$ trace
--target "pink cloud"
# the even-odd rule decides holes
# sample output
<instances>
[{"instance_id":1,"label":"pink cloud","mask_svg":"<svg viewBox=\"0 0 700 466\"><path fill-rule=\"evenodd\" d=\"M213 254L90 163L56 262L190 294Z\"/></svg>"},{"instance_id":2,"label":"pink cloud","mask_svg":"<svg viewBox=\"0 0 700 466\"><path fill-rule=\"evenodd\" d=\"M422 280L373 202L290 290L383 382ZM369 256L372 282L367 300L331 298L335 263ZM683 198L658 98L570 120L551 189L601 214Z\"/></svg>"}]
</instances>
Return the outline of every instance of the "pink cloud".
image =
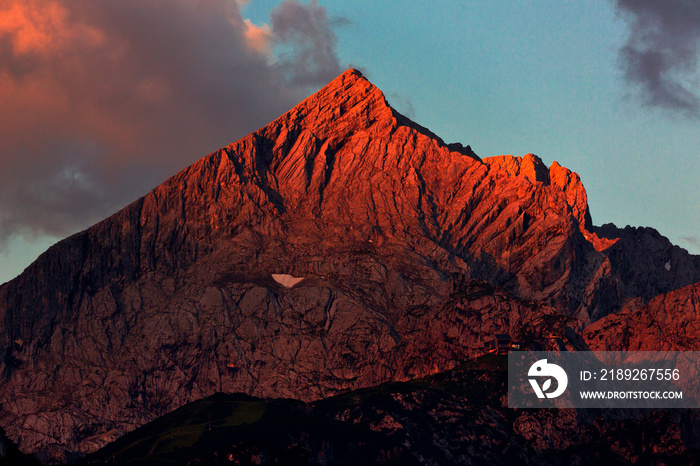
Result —
<instances>
[{"instance_id":1,"label":"pink cloud","mask_svg":"<svg viewBox=\"0 0 700 466\"><path fill-rule=\"evenodd\" d=\"M309 78L299 83L272 56L273 45L284 43L298 54L284 57L286 66L294 66L295 61L308 63L308 39L285 34L295 23L306 24L309 16L317 27L312 33L335 39L322 7L287 0L276 11L286 18L282 30L244 20L239 3L225 0L173 0L166 2L151 0L8 0L0 6L0 141L0 241L12 234L26 232L62 236L90 225L131 201L196 159L249 133L283 113L313 90L309 85L319 85L341 72L334 49L323 49L324 68L305 68ZM284 16L285 8L293 8L294 16Z\"/></svg>"},{"instance_id":2,"label":"pink cloud","mask_svg":"<svg viewBox=\"0 0 700 466\"><path fill-rule=\"evenodd\" d=\"M258 26L253 24L250 20L246 19L244 22L246 27L245 32L245 36L250 47L261 53L270 54L272 53L273 39L273 35L269 25L265 24Z\"/></svg>"}]
</instances>

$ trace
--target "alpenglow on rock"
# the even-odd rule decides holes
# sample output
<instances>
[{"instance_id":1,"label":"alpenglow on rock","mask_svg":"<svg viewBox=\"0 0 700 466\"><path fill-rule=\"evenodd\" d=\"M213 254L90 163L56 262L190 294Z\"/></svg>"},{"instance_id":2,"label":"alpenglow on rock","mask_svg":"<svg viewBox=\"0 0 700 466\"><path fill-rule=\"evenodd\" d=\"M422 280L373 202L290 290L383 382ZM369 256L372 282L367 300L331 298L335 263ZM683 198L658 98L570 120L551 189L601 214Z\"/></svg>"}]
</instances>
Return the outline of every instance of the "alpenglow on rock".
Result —
<instances>
[{"instance_id":1,"label":"alpenglow on rock","mask_svg":"<svg viewBox=\"0 0 700 466\"><path fill-rule=\"evenodd\" d=\"M615 312L639 290L639 276L624 274L624 261L611 262L607 254L621 242L613 235L599 236L592 225L585 192L578 176L555 162L548 169L537 156L479 158L467 145L444 143L439 137L391 109L381 92L354 69L347 72L267 126L202 159L108 219L53 246L15 280L0 286L0 424L24 452L38 452L42 458L69 459L96 449L120 435L179 406L217 392L242 392L256 396L311 400L392 380L404 380L448 369L480 351L496 331L531 337L564 316L575 328ZM683 263L687 274L674 281L657 280L660 292L700 280L698 259L678 252L674 263ZM304 277L297 283L279 283L279 276Z\"/></svg>"}]
</instances>

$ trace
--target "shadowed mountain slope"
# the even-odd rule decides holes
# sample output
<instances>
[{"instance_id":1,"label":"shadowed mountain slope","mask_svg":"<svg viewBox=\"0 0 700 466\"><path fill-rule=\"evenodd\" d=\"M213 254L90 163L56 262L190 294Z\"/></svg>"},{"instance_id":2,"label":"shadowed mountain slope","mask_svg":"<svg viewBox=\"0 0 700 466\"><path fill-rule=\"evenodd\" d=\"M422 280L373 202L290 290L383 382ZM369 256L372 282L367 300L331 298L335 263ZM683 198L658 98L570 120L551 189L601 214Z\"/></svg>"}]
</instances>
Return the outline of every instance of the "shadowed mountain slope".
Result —
<instances>
[{"instance_id":1,"label":"shadowed mountain slope","mask_svg":"<svg viewBox=\"0 0 700 466\"><path fill-rule=\"evenodd\" d=\"M505 356L488 355L468 362L453 370L408 382L388 383L371 388L354 391L308 404L291 400L265 400L238 394L217 394L181 408L127 435L85 459L80 465L115 463L127 465L247 464L348 465L370 464L383 465L410 465L429 464L452 465L496 464L543 465L578 464L691 464L700 452L694 433L698 419L693 411L654 413L620 413L613 410L587 410L509 409L505 396L507 381Z\"/></svg>"}]
</instances>

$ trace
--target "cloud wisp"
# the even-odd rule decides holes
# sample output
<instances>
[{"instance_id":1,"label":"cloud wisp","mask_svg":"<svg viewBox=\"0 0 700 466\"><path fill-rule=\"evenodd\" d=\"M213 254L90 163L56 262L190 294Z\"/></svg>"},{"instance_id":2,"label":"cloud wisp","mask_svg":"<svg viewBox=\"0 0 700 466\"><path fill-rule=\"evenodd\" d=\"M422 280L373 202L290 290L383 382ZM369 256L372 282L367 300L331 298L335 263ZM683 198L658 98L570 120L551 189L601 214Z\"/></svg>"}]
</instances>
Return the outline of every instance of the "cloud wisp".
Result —
<instances>
[{"instance_id":1,"label":"cloud wisp","mask_svg":"<svg viewBox=\"0 0 700 466\"><path fill-rule=\"evenodd\" d=\"M271 26L253 24L241 15L241 2L226 0L172 0L166 3L154 0L6 0L0 8L0 141L0 243L14 234L65 235L85 227L115 211L198 158L249 133L288 110L317 86L324 84L342 71L335 50L336 38L324 8L313 2L307 4L286 0L273 11ZM274 55L277 46L290 52L281 57Z\"/></svg>"},{"instance_id":2,"label":"cloud wisp","mask_svg":"<svg viewBox=\"0 0 700 466\"><path fill-rule=\"evenodd\" d=\"M620 51L620 62L626 81L636 87L644 105L681 113L694 118L700 117L700 87L698 83L697 65L700 48L700 3L687 0L614 0L618 13L629 25L629 35L627 41Z\"/></svg>"},{"instance_id":3,"label":"cloud wisp","mask_svg":"<svg viewBox=\"0 0 700 466\"><path fill-rule=\"evenodd\" d=\"M681 240L685 242L695 248L700 248L700 239L698 236L690 235L692 236L687 236L681 237Z\"/></svg>"},{"instance_id":4,"label":"cloud wisp","mask_svg":"<svg viewBox=\"0 0 700 466\"><path fill-rule=\"evenodd\" d=\"M337 40L325 11L315 0L306 5L295 1L286 1L279 5L271 14L271 22L274 41L287 49L281 56L280 66L295 84L305 86L320 86L331 80L337 75L340 68L340 63L335 51Z\"/></svg>"}]
</instances>

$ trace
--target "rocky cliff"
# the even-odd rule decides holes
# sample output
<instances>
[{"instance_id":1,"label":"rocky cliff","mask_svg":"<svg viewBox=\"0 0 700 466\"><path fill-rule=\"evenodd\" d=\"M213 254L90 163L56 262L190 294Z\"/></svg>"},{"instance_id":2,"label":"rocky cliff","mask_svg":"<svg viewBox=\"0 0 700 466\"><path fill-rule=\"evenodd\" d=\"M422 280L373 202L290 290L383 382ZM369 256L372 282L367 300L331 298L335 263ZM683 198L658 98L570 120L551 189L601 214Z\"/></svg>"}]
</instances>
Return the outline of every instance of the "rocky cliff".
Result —
<instances>
[{"instance_id":1,"label":"rocky cliff","mask_svg":"<svg viewBox=\"0 0 700 466\"><path fill-rule=\"evenodd\" d=\"M183 404L219 391L312 400L346 390L417 377L448 368L481 351L484 340L501 331L527 336L555 325L578 329L633 302L643 305L650 297L642 277L652 277L655 292L670 292L677 286L700 281L700 261L681 250L654 246L655 260L645 261L646 248L628 244L627 235L593 228L584 189L578 176L555 162L548 169L537 156L480 158L466 146L444 143L440 138L391 109L381 92L355 70L349 70L314 95L262 129L202 159L108 219L53 246L16 279L0 287L0 424L24 451L37 452L45 458L68 458L94 450L120 435ZM684 269L677 277L666 280L655 262L669 252ZM630 273L627 263L644 268ZM666 244L652 235L651 244Z\"/></svg>"}]
</instances>

